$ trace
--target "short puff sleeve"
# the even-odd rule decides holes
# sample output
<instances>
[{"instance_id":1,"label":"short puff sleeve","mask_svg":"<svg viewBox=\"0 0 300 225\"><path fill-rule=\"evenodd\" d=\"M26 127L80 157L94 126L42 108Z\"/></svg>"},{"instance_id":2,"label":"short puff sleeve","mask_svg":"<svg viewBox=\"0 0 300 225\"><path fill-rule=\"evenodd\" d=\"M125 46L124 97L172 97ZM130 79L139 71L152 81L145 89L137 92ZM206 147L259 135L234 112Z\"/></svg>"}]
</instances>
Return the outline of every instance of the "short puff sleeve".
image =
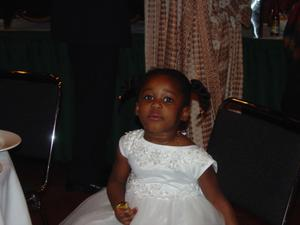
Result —
<instances>
[{"instance_id":1,"label":"short puff sleeve","mask_svg":"<svg viewBox=\"0 0 300 225\"><path fill-rule=\"evenodd\" d=\"M119 140L119 148L120 152L123 156L127 158L127 151L128 153L129 144L127 140L128 140L128 138L127 134L123 135Z\"/></svg>"},{"instance_id":2,"label":"short puff sleeve","mask_svg":"<svg viewBox=\"0 0 300 225\"><path fill-rule=\"evenodd\" d=\"M195 161L198 163L194 163L192 167L192 173L195 178L199 178L211 165L216 173L217 173L218 168L217 166L217 162L203 149L198 147L197 154L195 154L191 160L195 162Z\"/></svg>"},{"instance_id":3,"label":"short puff sleeve","mask_svg":"<svg viewBox=\"0 0 300 225\"><path fill-rule=\"evenodd\" d=\"M128 158L128 154L130 149L132 145L136 139L143 135L143 130L141 129L137 129L139 130L130 131L121 137L119 141L119 148L120 152L124 157Z\"/></svg>"}]
</instances>

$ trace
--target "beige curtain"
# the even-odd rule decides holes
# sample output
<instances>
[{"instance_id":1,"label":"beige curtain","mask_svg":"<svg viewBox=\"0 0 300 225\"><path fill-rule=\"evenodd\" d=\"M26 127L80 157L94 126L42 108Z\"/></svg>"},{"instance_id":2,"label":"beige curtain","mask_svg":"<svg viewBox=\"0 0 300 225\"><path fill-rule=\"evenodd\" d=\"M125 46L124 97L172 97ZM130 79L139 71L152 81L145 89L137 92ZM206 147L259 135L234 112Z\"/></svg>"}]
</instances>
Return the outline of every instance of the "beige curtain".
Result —
<instances>
[{"instance_id":1,"label":"beige curtain","mask_svg":"<svg viewBox=\"0 0 300 225\"><path fill-rule=\"evenodd\" d=\"M250 18L249 0L240 0L240 1L228 0L145 0L145 40L146 68L147 70L153 67L165 67L177 69L185 73L189 79L197 79L201 80L211 93L212 99L212 106L206 117L200 121L197 117L199 112L198 103L192 102L191 123L189 134L195 143L206 148L216 114L219 106L224 99L229 96L242 97L242 91L243 70L242 61L241 24L249 24Z\"/></svg>"}]
</instances>

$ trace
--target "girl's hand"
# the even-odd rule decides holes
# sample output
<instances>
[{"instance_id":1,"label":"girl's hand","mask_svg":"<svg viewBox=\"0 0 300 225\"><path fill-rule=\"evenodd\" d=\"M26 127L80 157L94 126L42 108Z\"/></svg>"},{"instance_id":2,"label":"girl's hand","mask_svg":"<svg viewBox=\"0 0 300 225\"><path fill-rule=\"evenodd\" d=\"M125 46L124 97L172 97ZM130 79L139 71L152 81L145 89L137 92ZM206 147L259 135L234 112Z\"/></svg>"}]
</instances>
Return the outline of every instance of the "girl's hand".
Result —
<instances>
[{"instance_id":1,"label":"girl's hand","mask_svg":"<svg viewBox=\"0 0 300 225\"><path fill-rule=\"evenodd\" d=\"M133 218L137 212L137 208L131 208L127 207L129 208L115 208L114 210L116 218L124 225L129 225L131 222Z\"/></svg>"}]
</instances>

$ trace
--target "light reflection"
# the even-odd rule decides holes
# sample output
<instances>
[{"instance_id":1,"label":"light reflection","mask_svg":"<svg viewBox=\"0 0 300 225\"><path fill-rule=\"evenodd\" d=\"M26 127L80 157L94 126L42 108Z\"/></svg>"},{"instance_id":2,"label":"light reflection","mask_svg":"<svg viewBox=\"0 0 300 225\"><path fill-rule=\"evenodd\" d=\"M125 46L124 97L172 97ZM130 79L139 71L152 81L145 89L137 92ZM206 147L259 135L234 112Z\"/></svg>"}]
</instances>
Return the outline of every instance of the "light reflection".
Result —
<instances>
[{"instance_id":1,"label":"light reflection","mask_svg":"<svg viewBox=\"0 0 300 225\"><path fill-rule=\"evenodd\" d=\"M24 74L28 74L28 72L27 71L17 70L16 71L12 71L12 73Z\"/></svg>"},{"instance_id":2,"label":"light reflection","mask_svg":"<svg viewBox=\"0 0 300 225\"><path fill-rule=\"evenodd\" d=\"M251 22L253 26L253 30L255 38L259 38L260 19L260 12L261 4L261 0L252 0L251 6L252 14L251 18Z\"/></svg>"}]
</instances>

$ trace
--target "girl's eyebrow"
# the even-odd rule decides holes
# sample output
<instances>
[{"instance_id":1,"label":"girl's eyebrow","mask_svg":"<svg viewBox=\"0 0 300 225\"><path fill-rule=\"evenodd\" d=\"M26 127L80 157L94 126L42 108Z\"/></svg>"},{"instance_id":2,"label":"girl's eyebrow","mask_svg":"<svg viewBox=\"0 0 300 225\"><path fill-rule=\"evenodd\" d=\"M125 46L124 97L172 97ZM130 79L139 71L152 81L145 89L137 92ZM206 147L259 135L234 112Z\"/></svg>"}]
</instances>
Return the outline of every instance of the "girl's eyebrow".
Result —
<instances>
[{"instance_id":1,"label":"girl's eyebrow","mask_svg":"<svg viewBox=\"0 0 300 225\"><path fill-rule=\"evenodd\" d=\"M164 89L162 90L173 95L177 95L175 94L177 93L168 89Z\"/></svg>"},{"instance_id":2,"label":"girl's eyebrow","mask_svg":"<svg viewBox=\"0 0 300 225\"><path fill-rule=\"evenodd\" d=\"M168 89L163 89L164 92L174 95L176 95L176 92L173 91ZM144 88L146 89L142 89L141 93L148 91L153 91L152 88Z\"/></svg>"}]
</instances>

